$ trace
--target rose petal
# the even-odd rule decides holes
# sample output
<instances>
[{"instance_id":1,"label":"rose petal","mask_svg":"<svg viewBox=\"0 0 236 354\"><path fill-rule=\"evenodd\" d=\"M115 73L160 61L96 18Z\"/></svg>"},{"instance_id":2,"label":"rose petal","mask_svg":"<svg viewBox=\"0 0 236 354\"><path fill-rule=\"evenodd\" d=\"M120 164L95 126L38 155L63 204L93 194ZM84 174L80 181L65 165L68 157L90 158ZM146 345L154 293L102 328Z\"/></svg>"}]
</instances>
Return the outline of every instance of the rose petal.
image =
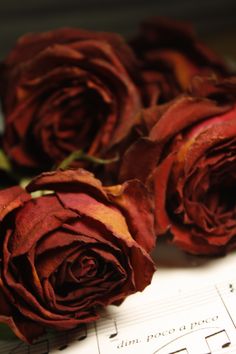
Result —
<instances>
[{"instance_id":1,"label":"rose petal","mask_svg":"<svg viewBox=\"0 0 236 354\"><path fill-rule=\"evenodd\" d=\"M209 118L213 116L220 115L228 111L231 107L227 105L218 106L215 102L205 99L200 98L188 97L183 96L175 100L175 102L171 103L168 110L164 114L158 121L156 125L152 129L150 133L150 139L156 142L165 143L169 140L175 135L184 129L194 124Z\"/></svg>"},{"instance_id":2,"label":"rose petal","mask_svg":"<svg viewBox=\"0 0 236 354\"><path fill-rule=\"evenodd\" d=\"M156 167L150 179L153 184L154 191L155 205L156 229L157 234L163 234L169 229L172 224L171 220L168 215L166 208L168 188L168 184L171 172L172 167L175 160L175 154L171 154L157 167Z\"/></svg>"},{"instance_id":3,"label":"rose petal","mask_svg":"<svg viewBox=\"0 0 236 354\"><path fill-rule=\"evenodd\" d=\"M13 256L19 256L27 252L46 234L51 231L56 229L69 219L78 216L70 210L65 210L60 204L55 197L47 196L42 197L28 202L23 209L18 212L16 219L16 231L12 236L9 242L9 247Z\"/></svg>"},{"instance_id":4,"label":"rose petal","mask_svg":"<svg viewBox=\"0 0 236 354\"><path fill-rule=\"evenodd\" d=\"M1 220L9 213L13 210L20 207L21 206L26 202L31 199L31 196L27 193L20 187L16 186L14 187L7 188L1 191L0 196L0 220Z\"/></svg>"},{"instance_id":5,"label":"rose petal","mask_svg":"<svg viewBox=\"0 0 236 354\"><path fill-rule=\"evenodd\" d=\"M130 179L137 178L143 182L145 182L147 178L152 171L156 164L159 158L161 149L160 145L152 141L148 138L143 137L139 139L127 149L122 159L122 162L119 173L119 180L124 181Z\"/></svg>"},{"instance_id":6,"label":"rose petal","mask_svg":"<svg viewBox=\"0 0 236 354\"><path fill-rule=\"evenodd\" d=\"M119 190L115 190L111 187L105 188L109 196L113 203L120 207L125 216L128 221L130 232L136 242L144 248L148 253L155 245L154 225L153 214L153 204L151 198L148 194L148 192L144 185L142 185L138 180L133 180L125 183Z\"/></svg>"},{"instance_id":7,"label":"rose petal","mask_svg":"<svg viewBox=\"0 0 236 354\"><path fill-rule=\"evenodd\" d=\"M58 193L58 195L65 208L68 208L79 213L80 214L88 216L91 218L100 222L106 226L106 228L112 232L114 236L124 239L128 242L133 240L128 229L124 216L117 210L113 207L105 205L99 202L95 199L83 193L79 193L75 195L74 193Z\"/></svg>"},{"instance_id":8,"label":"rose petal","mask_svg":"<svg viewBox=\"0 0 236 354\"><path fill-rule=\"evenodd\" d=\"M62 191L66 190L67 192L71 191L76 192L79 190L84 189L92 190L94 194L99 196L101 198L107 199L107 197L103 190L101 182L95 178L93 174L87 171L82 169L76 170L69 170L63 171L46 172L34 178L27 187L27 189L30 193L36 190L49 190Z\"/></svg>"},{"instance_id":9,"label":"rose petal","mask_svg":"<svg viewBox=\"0 0 236 354\"><path fill-rule=\"evenodd\" d=\"M44 333L43 327L36 323L26 319L22 317L20 313L10 304L4 291L4 287L1 278L0 280L0 321L8 325L15 334L22 340L31 343L32 339L38 337Z\"/></svg>"}]
</instances>

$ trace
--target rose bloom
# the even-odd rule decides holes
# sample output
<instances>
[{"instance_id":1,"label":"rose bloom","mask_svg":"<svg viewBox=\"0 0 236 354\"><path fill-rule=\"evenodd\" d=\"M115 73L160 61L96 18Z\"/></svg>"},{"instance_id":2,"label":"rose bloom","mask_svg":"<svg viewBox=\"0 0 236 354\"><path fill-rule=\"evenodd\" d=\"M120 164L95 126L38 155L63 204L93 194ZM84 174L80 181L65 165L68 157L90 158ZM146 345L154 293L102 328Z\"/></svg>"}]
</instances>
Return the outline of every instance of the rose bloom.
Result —
<instances>
[{"instance_id":1,"label":"rose bloom","mask_svg":"<svg viewBox=\"0 0 236 354\"><path fill-rule=\"evenodd\" d=\"M12 160L20 166L45 170L60 162L73 151L81 149L90 155L103 157L108 150L118 145L125 139L134 123L135 117L140 108L140 95L133 82L133 78L137 72L135 55L119 35L111 33L101 33L72 28L64 28L45 33L29 34L20 38L16 45L2 64L1 71L1 97L5 120L4 149Z\"/></svg>"},{"instance_id":2,"label":"rose bloom","mask_svg":"<svg viewBox=\"0 0 236 354\"><path fill-rule=\"evenodd\" d=\"M175 97L180 93L186 90L193 76L200 74L208 75L215 71L218 74L226 74L227 70L222 60L204 44L199 39L194 32L190 24L163 18L155 17L145 21L141 26L140 31L131 41L130 44L137 56L142 62L142 70L143 82L142 89L145 103L147 107L157 103L161 103L166 102Z\"/></svg>"},{"instance_id":3,"label":"rose bloom","mask_svg":"<svg viewBox=\"0 0 236 354\"><path fill-rule=\"evenodd\" d=\"M131 146L125 155L121 171L121 179L130 178L134 175L149 183L155 196L155 208L156 228L157 236L170 233L172 242L188 252L195 254L220 254L236 247L236 195L235 191L236 179L236 77L220 81L197 78L191 88L191 95L184 95L167 104L147 109L143 114L143 118L150 129L148 136L141 139ZM134 160L139 163L131 165Z\"/></svg>"},{"instance_id":4,"label":"rose bloom","mask_svg":"<svg viewBox=\"0 0 236 354\"><path fill-rule=\"evenodd\" d=\"M43 333L45 326L60 330L70 329L98 318L98 308L111 304L120 304L127 295L143 290L150 282L154 271L154 265L148 253L154 245L152 205L145 187L136 180L110 187L105 187L87 171L81 169L45 173L35 178L28 186L27 191L17 186L0 191L0 216L1 220L0 257L0 321L9 325L18 337L29 342ZM30 192L46 190L43 195L32 198Z\"/></svg>"}]
</instances>

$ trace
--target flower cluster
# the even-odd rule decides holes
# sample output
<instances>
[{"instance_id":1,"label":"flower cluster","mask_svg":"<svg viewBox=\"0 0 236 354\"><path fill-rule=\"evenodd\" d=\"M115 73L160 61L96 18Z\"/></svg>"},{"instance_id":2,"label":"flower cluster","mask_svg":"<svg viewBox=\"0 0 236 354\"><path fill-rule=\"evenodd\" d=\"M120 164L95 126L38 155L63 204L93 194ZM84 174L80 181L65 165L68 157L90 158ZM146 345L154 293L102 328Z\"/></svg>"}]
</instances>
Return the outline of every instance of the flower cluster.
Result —
<instances>
[{"instance_id":1,"label":"flower cluster","mask_svg":"<svg viewBox=\"0 0 236 354\"><path fill-rule=\"evenodd\" d=\"M4 130L1 140L2 151L0 157L1 180L0 201L0 322L7 324L19 338L30 343L48 328L59 330L70 329L98 318L100 309L110 304L120 304L128 295L142 290L150 284L155 267L150 254L159 238L168 234L167 239L189 253L201 255L221 254L236 247L236 146L236 78L223 61L198 39L190 25L159 18L154 18L145 22L136 36L128 41L114 33L96 32L73 28L65 28L43 33L28 34L22 37L0 65L0 96L4 120Z\"/></svg>"}]
</instances>

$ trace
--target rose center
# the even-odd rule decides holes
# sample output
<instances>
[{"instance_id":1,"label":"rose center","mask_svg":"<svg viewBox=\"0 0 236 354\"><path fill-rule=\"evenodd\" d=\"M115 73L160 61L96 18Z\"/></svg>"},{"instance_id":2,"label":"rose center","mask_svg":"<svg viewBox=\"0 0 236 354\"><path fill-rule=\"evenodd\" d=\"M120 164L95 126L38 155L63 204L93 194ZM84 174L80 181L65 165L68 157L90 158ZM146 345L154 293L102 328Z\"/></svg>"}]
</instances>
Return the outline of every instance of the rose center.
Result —
<instances>
[{"instance_id":1,"label":"rose center","mask_svg":"<svg viewBox=\"0 0 236 354\"><path fill-rule=\"evenodd\" d=\"M86 277L90 277L88 278L95 276L97 271L97 263L95 259L88 257L83 257L81 261L77 263L76 262L72 265L71 269L74 275L77 279L80 279Z\"/></svg>"},{"instance_id":2,"label":"rose center","mask_svg":"<svg viewBox=\"0 0 236 354\"><path fill-rule=\"evenodd\" d=\"M109 114L110 109L109 105L105 103L101 96L96 90L92 89L85 89L83 93L82 93L71 102L63 103L67 105L64 112L63 117L60 122L60 130L62 133L64 140L68 140L69 144L73 143L76 149L82 149L88 151L95 138L102 126L106 121L106 119Z\"/></svg>"},{"instance_id":3,"label":"rose center","mask_svg":"<svg viewBox=\"0 0 236 354\"><path fill-rule=\"evenodd\" d=\"M227 180L223 180L221 183L213 185L209 190L205 197L205 202L208 208L216 212L224 213L227 212L232 212L236 207L236 191L235 187L236 185L236 181L233 177L227 176Z\"/></svg>"},{"instance_id":4,"label":"rose center","mask_svg":"<svg viewBox=\"0 0 236 354\"><path fill-rule=\"evenodd\" d=\"M98 271L99 265L97 260L91 255L81 255L73 259L73 261L64 262L59 268L56 275L55 282L56 288L56 292L62 296L67 296L71 292L82 287L81 286L88 281L92 281L92 280L96 275Z\"/></svg>"}]
</instances>

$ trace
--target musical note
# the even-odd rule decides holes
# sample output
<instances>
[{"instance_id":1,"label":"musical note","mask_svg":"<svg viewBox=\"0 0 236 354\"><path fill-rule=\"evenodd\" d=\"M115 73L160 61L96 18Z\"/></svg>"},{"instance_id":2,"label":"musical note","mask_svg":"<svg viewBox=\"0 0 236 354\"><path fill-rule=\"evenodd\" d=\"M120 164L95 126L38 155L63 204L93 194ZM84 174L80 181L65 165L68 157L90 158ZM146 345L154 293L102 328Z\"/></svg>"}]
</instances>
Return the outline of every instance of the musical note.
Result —
<instances>
[{"instance_id":1,"label":"musical note","mask_svg":"<svg viewBox=\"0 0 236 354\"><path fill-rule=\"evenodd\" d=\"M69 347L68 346L66 343L65 345L64 345L60 347L59 348L60 351L64 350Z\"/></svg>"},{"instance_id":2,"label":"musical note","mask_svg":"<svg viewBox=\"0 0 236 354\"><path fill-rule=\"evenodd\" d=\"M209 327L210 328L206 328L198 329L194 331L190 332L174 338L157 349L153 354L182 354L189 354L187 353L196 354L213 354L212 350L213 346L218 349L216 342L211 343L210 338L216 335L221 334L221 332L225 332L223 330L212 333L210 335L206 335L207 332L212 331L213 328ZM228 339L226 342L224 337L223 340L223 344L228 343ZM218 340L217 344L220 342ZM197 342L197 347L195 346Z\"/></svg>"},{"instance_id":3,"label":"musical note","mask_svg":"<svg viewBox=\"0 0 236 354\"><path fill-rule=\"evenodd\" d=\"M49 342L48 339L45 339L37 341L31 345L28 345L24 343L20 342L13 348L9 349L5 348L4 353L9 354L48 354L50 350L49 346Z\"/></svg>"},{"instance_id":4,"label":"musical note","mask_svg":"<svg viewBox=\"0 0 236 354\"><path fill-rule=\"evenodd\" d=\"M118 330L116 320L113 320L114 327L114 331L109 335L110 340L111 339L117 336L118 332Z\"/></svg>"},{"instance_id":5,"label":"musical note","mask_svg":"<svg viewBox=\"0 0 236 354\"><path fill-rule=\"evenodd\" d=\"M63 332L59 338L60 338L60 342L61 342L59 347L58 350L61 351L65 350L68 346L68 334L67 332Z\"/></svg>"},{"instance_id":6,"label":"musical note","mask_svg":"<svg viewBox=\"0 0 236 354\"><path fill-rule=\"evenodd\" d=\"M83 326L82 324L80 328L79 337L76 339L79 341L81 341L87 338L87 327L85 323Z\"/></svg>"},{"instance_id":7,"label":"musical note","mask_svg":"<svg viewBox=\"0 0 236 354\"><path fill-rule=\"evenodd\" d=\"M231 342L227 333L225 330L221 330L205 337L206 341L210 351L212 352L215 350L219 350L219 349L228 347L231 343Z\"/></svg>"},{"instance_id":8,"label":"musical note","mask_svg":"<svg viewBox=\"0 0 236 354\"><path fill-rule=\"evenodd\" d=\"M33 345L28 346L28 354L38 354L36 353L44 354L48 354L50 350L49 341L46 339L45 339L32 344Z\"/></svg>"},{"instance_id":9,"label":"musical note","mask_svg":"<svg viewBox=\"0 0 236 354\"><path fill-rule=\"evenodd\" d=\"M87 338L87 326L84 324L74 329L62 332L50 331L32 344L28 345L16 339L13 341L0 341L0 354L47 354L54 350L65 351L69 348L71 343L78 341L82 341Z\"/></svg>"}]
</instances>

